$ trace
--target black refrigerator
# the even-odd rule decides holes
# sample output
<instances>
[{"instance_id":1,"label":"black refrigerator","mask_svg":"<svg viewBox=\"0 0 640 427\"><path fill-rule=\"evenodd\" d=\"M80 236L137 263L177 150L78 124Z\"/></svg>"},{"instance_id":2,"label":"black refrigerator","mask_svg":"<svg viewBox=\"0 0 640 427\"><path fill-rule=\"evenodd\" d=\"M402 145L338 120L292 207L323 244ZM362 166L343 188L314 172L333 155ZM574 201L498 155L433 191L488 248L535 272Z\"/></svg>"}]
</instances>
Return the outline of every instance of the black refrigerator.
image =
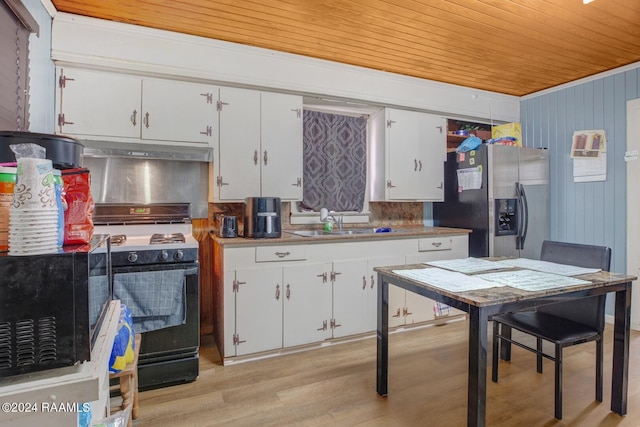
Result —
<instances>
[{"instance_id":1,"label":"black refrigerator","mask_svg":"<svg viewBox=\"0 0 640 427\"><path fill-rule=\"evenodd\" d=\"M478 149L462 153L449 152L445 166L445 201L433 203L434 224L438 226L464 228L473 230L469 237L469 255L475 257L498 256L511 256L539 259L542 242L550 237L549 184L549 159L547 150L497 145L482 144Z\"/></svg>"}]
</instances>

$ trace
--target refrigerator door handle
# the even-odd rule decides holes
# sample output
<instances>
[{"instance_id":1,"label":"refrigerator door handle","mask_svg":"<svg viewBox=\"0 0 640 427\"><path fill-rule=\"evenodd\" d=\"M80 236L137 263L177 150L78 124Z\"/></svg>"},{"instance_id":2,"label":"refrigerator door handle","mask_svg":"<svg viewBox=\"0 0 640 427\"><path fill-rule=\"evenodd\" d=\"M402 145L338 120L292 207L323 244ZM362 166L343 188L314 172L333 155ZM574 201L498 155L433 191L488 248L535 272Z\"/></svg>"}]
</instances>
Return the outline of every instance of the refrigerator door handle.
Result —
<instances>
[{"instance_id":1,"label":"refrigerator door handle","mask_svg":"<svg viewBox=\"0 0 640 427\"><path fill-rule=\"evenodd\" d=\"M522 250L522 245L523 225L525 221L524 214L524 210L523 201L521 195L520 185L517 181L515 185L516 187L517 209L517 215L516 246L516 250Z\"/></svg>"},{"instance_id":2,"label":"refrigerator door handle","mask_svg":"<svg viewBox=\"0 0 640 427\"><path fill-rule=\"evenodd\" d=\"M528 204L525 190L523 185L518 183L518 197L520 205L521 211L522 209L521 218L522 220L518 238L519 242L517 245L520 250L524 249L525 241L527 236L528 230L528 220L529 216L528 209Z\"/></svg>"}]
</instances>

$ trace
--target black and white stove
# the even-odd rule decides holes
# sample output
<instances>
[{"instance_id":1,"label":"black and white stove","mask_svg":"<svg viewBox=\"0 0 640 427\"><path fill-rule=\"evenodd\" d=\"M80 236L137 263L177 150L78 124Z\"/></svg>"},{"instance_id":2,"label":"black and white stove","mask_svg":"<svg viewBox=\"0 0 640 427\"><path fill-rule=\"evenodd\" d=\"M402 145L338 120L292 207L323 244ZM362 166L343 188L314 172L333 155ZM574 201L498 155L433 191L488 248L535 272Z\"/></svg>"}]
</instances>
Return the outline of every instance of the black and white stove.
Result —
<instances>
[{"instance_id":1,"label":"black and white stove","mask_svg":"<svg viewBox=\"0 0 640 427\"><path fill-rule=\"evenodd\" d=\"M162 203L158 204L96 204L94 214L94 233L111 234L111 256L114 284L114 298L129 302L134 320L134 331L143 333L138 366L138 381L140 390L166 386L195 380L198 376L199 320L199 289L198 242L192 235L190 203ZM173 289L176 301L157 301L158 291L166 292L168 284L163 282L169 277L179 289ZM147 301L134 299L136 295L155 295ZM176 306L175 312L167 313L167 307ZM183 278L176 284L175 277ZM170 319L163 325L162 318Z\"/></svg>"}]
</instances>

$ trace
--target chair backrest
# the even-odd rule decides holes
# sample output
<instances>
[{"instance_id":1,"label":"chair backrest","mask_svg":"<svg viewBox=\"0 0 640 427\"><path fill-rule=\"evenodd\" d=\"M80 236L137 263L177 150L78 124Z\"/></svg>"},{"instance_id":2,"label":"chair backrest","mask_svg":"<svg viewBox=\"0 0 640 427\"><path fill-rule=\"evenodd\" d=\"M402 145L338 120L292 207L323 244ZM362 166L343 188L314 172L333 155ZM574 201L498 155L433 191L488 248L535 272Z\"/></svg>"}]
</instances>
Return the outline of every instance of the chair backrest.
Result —
<instances>
[{"instance_id":1,"label":"chair backrest","mask_svg":"<svg viewBox=\"0 0 640 427\"><path fill-rule=\"evenodd\" d=\"M598 268L604 271L610 270L611 251L610 247L550 241L543 241L541 253L541 260L587 268ZM557 316L575 321L596 329L602 333L604 327L606 294L572 301L547 305L539 307L538 311L552 314Z\"/></svg>"}]
</instances>

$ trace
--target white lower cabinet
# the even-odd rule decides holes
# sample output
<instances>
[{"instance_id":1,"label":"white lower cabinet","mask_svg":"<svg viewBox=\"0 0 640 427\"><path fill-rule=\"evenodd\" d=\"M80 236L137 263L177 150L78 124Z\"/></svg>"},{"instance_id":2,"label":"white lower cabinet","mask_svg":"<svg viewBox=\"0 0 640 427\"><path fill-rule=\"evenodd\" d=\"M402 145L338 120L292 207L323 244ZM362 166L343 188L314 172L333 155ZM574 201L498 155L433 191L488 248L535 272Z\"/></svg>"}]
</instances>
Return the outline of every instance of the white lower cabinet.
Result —
<instances>
[{"instance_id":1,"label":"white lower cabinet","mask_svg":"<svg viewBox=\"0 0 640 427\"><path fill-rule=\"evenodd\" d=\"M306 345L375 331L377 326L377 274L373 269L380 266L410 264L439 259L467 257L468 240L466 234L440 237L426 238L407 238L298 244L245 247L224 246L223 305L219 311L224 313L223 337L216 337L218 342L224 342L223 358L230 358ZM389 327L395 327L434 320L434 301L410 292L406 292L392 285L389 294Z\"/></svg>"},{"instance_id":2,"label":"white lower cabinet","mask_svg":"<svg viewBox=\"0 0 640 427\"><path fill-rule=\"evenodd\" d=\"M333 261L332 279L333 283L333 313L331 325L334 338L338 338L370 331L368 327L366 314L368 309L368 291L366 279L367 273L367 259L354 260Z\"/></svg>"},{"instance_id":3,"label":"white lower cabinet","mask_svg":"<svg viewBox=\"0 0 640 427\"><path fill-rule=\"evenodd\" d=\"M284 347L292 347L325 340L331 337L332 332L330 327L332 299L332 287L329 276L331 269L331 263L314 263L287 267L283 268L284 285L283 292L283 307L284 313L282 342Z\"/></svg>"},{"instance_id":4,"label":"white lower cabinet","mask_svg":"<svg viewBox=\"0 0 640 427\"><path fill-rule=\"evenodd\" d=\"M400 265L404 264L404 256L397 255L377 258L369 260L368 264L369 284L367 293L368 305L366 316L369 330L373 331L377 329L377 312L378 308L377 295L377 274L373 269L377 267L392 265ZM399 320L402 319L400 315L396 315L396 305L399 313L404 305L404 297L405 291L393 285L389 287L389 327L395 327L400 325ZM397 300L400 293L402 294L402 303L398 304Z\"/></svg>"},{"instance_id":5,"label":"white lower cabinet","mask_svg":"<svg viewBox=\"0 0 640 427\"><path fill-rule=\"evenodd\" d=\"M242 269L225 272L225 356L237 356L282 348L282 297L278 296L279 290L282 286L282 266L266 268Z\"/></svg>"}]
</instances>

